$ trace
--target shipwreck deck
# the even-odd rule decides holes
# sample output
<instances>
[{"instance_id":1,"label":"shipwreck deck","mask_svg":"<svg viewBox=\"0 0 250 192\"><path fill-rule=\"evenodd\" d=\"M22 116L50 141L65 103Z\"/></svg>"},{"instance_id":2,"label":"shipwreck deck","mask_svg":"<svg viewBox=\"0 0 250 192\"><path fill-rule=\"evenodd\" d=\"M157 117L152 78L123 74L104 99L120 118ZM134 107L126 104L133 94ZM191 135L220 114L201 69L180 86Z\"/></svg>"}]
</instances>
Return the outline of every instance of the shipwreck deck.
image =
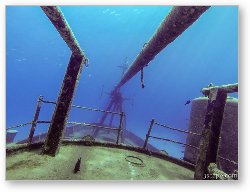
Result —
<instances>
[{"instance_id":1,"label":"shipwreck deck","mask_svg":"<svg viewBox=\"0 0 250 192\"><path fill-rule=\"evenodd\" d=\"M67 143L61 146L59 154L54 157L41 154L41 149L18 150L11 153L7 153L6 164L6 179L9 180L189 180L193 179L194 172L189 169L166 160L150 155L126 149L98 146L92 146L76 145ZM143 165L134 165L126 160L127 155L137 157L143 161ZM81 170L75 174L73 172L76 162L79 157L82 157L81 166Z\"/></svg>"}]
</instances>

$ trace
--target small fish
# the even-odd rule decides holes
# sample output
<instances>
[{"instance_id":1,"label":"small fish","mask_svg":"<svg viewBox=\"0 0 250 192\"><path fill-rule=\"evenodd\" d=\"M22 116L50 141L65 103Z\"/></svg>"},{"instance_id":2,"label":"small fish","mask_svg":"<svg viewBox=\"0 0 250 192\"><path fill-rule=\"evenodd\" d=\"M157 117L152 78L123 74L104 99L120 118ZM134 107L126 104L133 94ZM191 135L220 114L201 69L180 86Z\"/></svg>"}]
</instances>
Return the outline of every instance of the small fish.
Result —
<instances>
[{"instance_id":1,"label":"small fish","mask_svg":"<svg viewBox=\"0 0 250 192\"><path fill-rule=\"evenodd\" d=\"M185 104L185 106L191 103L191 100L187 100Z\"/></svg>"},{"instance_id":2,"label":"small fish","mask_svg":"<svg viewBox=\"0 0 250 192\"><path fill-rule=\"evenodd\" d=\"M78 173L76 172L80 171L81 160L81 156L77 161L75 165L74 172L74 173Z\"/></svg>"}]
</instances>

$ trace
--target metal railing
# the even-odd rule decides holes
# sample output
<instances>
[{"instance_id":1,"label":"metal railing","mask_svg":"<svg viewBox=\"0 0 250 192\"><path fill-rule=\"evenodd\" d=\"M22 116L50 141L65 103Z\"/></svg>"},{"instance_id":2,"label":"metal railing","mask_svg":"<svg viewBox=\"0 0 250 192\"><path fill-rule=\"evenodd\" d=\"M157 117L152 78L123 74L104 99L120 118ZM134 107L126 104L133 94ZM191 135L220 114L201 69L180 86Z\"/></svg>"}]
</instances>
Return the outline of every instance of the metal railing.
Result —
<instances>
[{"instance_id":1,"label":"metal railing","mask_svg":"<svg viewBox=\"0 0 250 192\"><path fill-rule=\"evenodd\" d=\"M238 166L238 163L234 161L227 158L225 158L221 156L218 155L218 159L219 158L230 163L235 165Z\"/></svg>"},{"instance_id":2,"label":"metal railing","mask_svg":"<svg viewBox=\"0 0 250 192\"><path fill-rule=\"evenodd\" d=\"M153 139L163 140L169 142L176 143L174 144L179 144L183 146L186 146L194 148L198 150L199 148L195 146L178 141L173 140L166 138L162 138L150 135L153 127L154 125L158 125L164 128L171 129L169 130L177 131L182 133L191 134L196 136L200 136L202 134L191 132L189 131L176 128L166 125L161 124L157 122L155 122L155 119L152 119L150 125L150 126L148 130L148 134L147 132L146 137L143 147L143 149L146 149L148 142L149 138L155 138Z\"/></svg>"},{"instance_id":3,"label":"metal railing","mask_svg":"<svg viewBox=\"0 0 250 192\"><path fill-rule=\"evenodd\" d=\"M116 144L119 144L119 140L121 132L123 128L123 120L125 116L125 113L123 112L119 112L107 111L99 109L87 107L83 107L78 105L72 105L70 106L76 108L80 109L93 111L98 112L108 113L120 116L119 127L113 127L100 125L82 122L67 122L67 124L77 125L81 125L90 127L106 129L110 130L114 130L118 131L116 142ZM37 100L37 105L33 121L13 126L6 128L6 130L10 130L10 129L22 127L28 125L32 125L30 129L29 135L27 139L27 143L31 144L37 124L49 124L52 122L50 121L44 121L38 120L42 104L42 103L51 104L56 104L56 102L52 101L45 100L44 101L43 96L40 95L38 101Z\"/></svg>"}]
</instances>

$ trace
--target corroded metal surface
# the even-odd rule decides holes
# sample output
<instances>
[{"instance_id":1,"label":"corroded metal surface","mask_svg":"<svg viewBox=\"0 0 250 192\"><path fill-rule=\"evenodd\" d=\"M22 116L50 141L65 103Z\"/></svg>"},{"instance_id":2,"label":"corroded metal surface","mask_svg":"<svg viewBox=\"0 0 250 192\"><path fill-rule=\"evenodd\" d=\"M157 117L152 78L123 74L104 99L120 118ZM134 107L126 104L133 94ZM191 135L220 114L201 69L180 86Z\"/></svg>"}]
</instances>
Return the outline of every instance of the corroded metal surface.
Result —
<instances>
[{"instance_id":1,"label":"corroded metal surface","mask_svg":"<svg viewBox=\"0 0 250 192\"><path fill-rule=\"evenodd\" d=\"M217 161L217 157L219 141L222 121L223 119L223 115L226 102L227 94L224 90L216 89L212 89L209 94L209 100L205 119L204 126L204 130L203 130L200 142L199 152L196 164L195 172L195 176L194 177L199 180L204 179L204 175L208 173L207 169L209 164L212 163L216 163Z\"/></svg>"},{"instance_id":2,"label":"corroded metal surface","mask_svg":"<svg viewBox=\"0 0 250 192\"><path fill-rule=\"evenodd\" d=\"M221 128L220 139L218 154L219 159L217 163L218 168L228 174L232 173L236 170L238 170L238 163L237 165L238 159L238 99L227 97L227 101L225 107L223 116L223 120ZM203 126L206 114L206 110L209 98L205 97L200 97L192 100L192 105L190 117L188 130L194 132L199 133L199 135L191 135L189 134L187 138L186 143L199 147L200 140L202 131L204 127ZM188 161L194 164L196 163L197 156L199 151L193 148L187 147L185 149L184 160Z\"/></svg>"},{"instance_id":3,"label":"corroded metal surface","mask_svg":"<svg viewBox=\"0 0 250 192\"><path fill-rule=\"evenodd\" d=\"M83 58L81 55L76 55L72 54L67 69L62 85L61 89L51 122L46 140L44 148L44 152L45 154L56 155L60 145L60 140L62 139L63 135L64 129L66 126L69 113L73 99L74 93L76 89L80 75L83 63L84 56Z\"/></svg>"},{"instance_id":4,"label":"corroded metal surface","mask_svg":"<svg viewBox=\"0 0 250 192\"><path fill-rule=\"evenodd\" d=\"M218 86L211 86L207 88L203 88L201 91L205 96L209 95L210 90L215 89L220 89L224 91L224 92L231 93L238 92L238 83L234 83L236 84L230 84Z\"/></svg>"},{"instance_id":5,"label":"corroded metal surface","mask_svg":"<svg viewBox=\"0 0 250 192\"><path fill-rule=\"evenodd\" d=\"M155 56L169 44L172 42L181 34L201 16L210 6L178 6L173 8L169 15L165 18L156 32L150 40L145 45L142 50L137 57L116 87L117 90L124 84L128 81L137 73L152 60L153 60Z\"/></svg>"},{"instance_id":6,"label":"corroded metal surface","mask_svg":"<svg viewBox=\"0 0 250 192\"><path fill-rule=\"evenodd\" d=\"M77 41L74 35L63 14L59 8L55 6L41 6L42 9L47 16L60 34L61 36L67 44L73 53L84 56L84 54Z\"/></svg>"},{"instance_id":7,"label":"corroded metal surface","mask_svg":"<svg viewBox=\"0 0 250 192\"><path fill-rule=\"evenodd\" d=\"M68 116L71 106L75 90L79 80L83 65L83 63L87 63L88 59L85 56L68 24L61 11L58 7L54 6L41 6L42 9L55 27L69 47L72 51L72 53L67 69L61 88L61 89L56 105L48 133L43 151L45 154L56 155L57 152L60 146L61 139L63 138L63 134L67 121Z\"/></svg>"}]
</instances>

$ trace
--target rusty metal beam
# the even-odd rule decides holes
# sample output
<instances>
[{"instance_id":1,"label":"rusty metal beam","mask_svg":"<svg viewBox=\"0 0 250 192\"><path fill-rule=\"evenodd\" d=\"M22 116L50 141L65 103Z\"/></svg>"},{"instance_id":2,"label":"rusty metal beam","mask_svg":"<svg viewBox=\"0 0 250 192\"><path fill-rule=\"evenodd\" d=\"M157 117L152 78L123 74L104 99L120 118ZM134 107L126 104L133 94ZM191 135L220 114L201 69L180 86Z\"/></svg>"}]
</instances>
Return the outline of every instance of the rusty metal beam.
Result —
<instances>
[{"instance_id":1,"label":"rusty metal beam","mask_svg":"<svg viewBox=\"0 0 250 192\"><path fill-rule=\"evenodd\" d=\"M64 78L58 98L49 129L48 133L42 153L54 156L56 155L60 147L61 141L63 137L64 130L66 126L67 120L73 99L74 94L79 80L83 65L83 63L87 63L87 59L85 56L73 34L67 22L59 8L54 6L45 6L47 7L41 6L42 10L43 10L62 37L72 51L72 54Z\"/></svg>"},{"instance_id":2,"label":"rusty metal beam","mask_svg":"<svg viewBox=\"0 0 250 192\"><path fill-rule=\"evenodd\" d=\"M51 22L60 34L61 36L64 40L73 53L75 54L84 56L84 54L72 31L63 14L60 9L56 6L41 6L41 8L47 16Z\"/></svg>"},{"instance_id":3,"label":"rusty metal beam","mask_svg":"<svg viewBox=\"0 0 250 192\"><path fill-rule=\"evenodd\" d=\"M218 148L220 137L221 126L223 118L224 110L226 102L227 96L227 92L226 92L222 89L211 89L209 93L209 98L205 120L204 125L204 129L202 133L198 155L196 164L195 171L194 179L199 180L201 180L205 178L206 174L208 174L208 167L210 163L217 163L217 158Z\"/></svg>"},{"instance_id":4,"label":"rusty metal beam","mask_svg":"<svg viewBox=\"0 0 250 192\"><path fill-rule=\"evenodd\" d=\"M238 83L233 83L235 84L230 84L218 86L209 86L208 88L204 88L200 91L206 96L209 95L210 90L215 89L220 89L228 93L231 93L238 92Z\"/></svg>"},{"instance_id":5,"label":"rusty metal beam","mask_svg":"<svg viewBox=\"0 0 250 192\"><path fill-rule=\"evenodd\" d=\"M123 77L116 87L115 89L117 90L128 81L135 75L152 60L153 60L156 55L161 51L169 44L172 42L181 34L201 16L210 6L175 6L172 10L168 16L164 19L160 26L155 33L148 43L146 43L142 50L137 57Z\"/></svg>"}]
</instances>

